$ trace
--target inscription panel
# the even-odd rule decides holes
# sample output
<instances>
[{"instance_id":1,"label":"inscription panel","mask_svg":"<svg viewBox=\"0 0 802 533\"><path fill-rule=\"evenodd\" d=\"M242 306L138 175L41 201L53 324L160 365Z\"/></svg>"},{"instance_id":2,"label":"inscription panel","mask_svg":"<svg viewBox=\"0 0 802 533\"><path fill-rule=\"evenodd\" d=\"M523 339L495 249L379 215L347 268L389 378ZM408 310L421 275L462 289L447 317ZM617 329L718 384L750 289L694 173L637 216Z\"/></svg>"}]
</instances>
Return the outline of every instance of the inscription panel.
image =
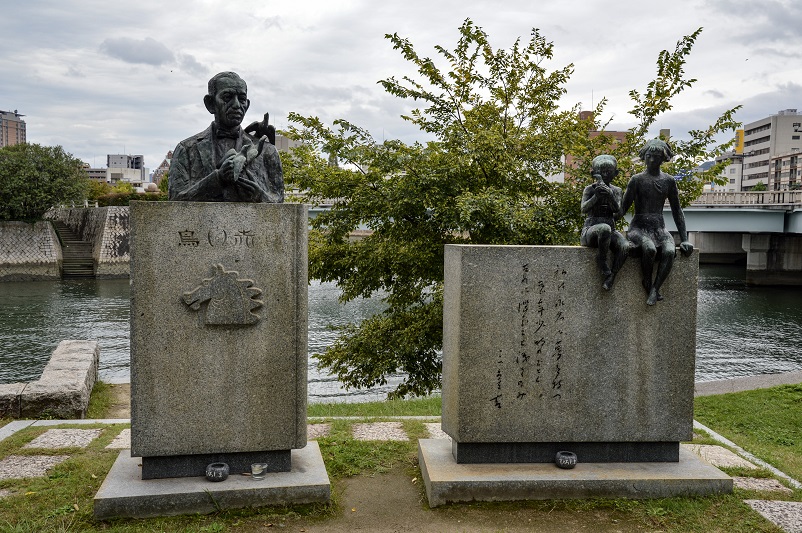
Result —
<instances>
[{"instance_id":1,"label":"inscription panel","mask_svg":"<svg viewBox=\"0 0 802 533\"><path fill-rule=\"evenodd\" d=\"M305 206L296 204L161 202L139 202L132 204L131 296L132 300L131 327L132 453L144 457L285 450L303 447L306 442L307 295L307 216Z\"/></svg>"},{"instance_id":2,"label":"inscription panel","mask_svg":"<svg viewBox=\"0 0 802 533\"><path fill-rule=\"evenodd\" d=\"M695 338L697 256L678 258L665 291L673 296L657 306L645 306L637 262L629 261L612 291L601 291L592 251L578 247L514 246L470 246L446 245L444 301L443 428L457 442L657 442L686 440L691 437Z\"/></svg>"}]
</instances>

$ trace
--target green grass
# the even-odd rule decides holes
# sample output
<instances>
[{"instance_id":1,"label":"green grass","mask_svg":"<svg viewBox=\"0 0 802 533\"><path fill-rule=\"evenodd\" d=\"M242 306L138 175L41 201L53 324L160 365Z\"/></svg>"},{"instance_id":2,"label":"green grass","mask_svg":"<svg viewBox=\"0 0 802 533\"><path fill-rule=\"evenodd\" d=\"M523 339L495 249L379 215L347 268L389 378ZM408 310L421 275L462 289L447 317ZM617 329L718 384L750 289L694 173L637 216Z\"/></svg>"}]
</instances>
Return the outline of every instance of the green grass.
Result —
<instances>
[{"instance_id":1,"label":"green grass","mask_svg":"<svg viewBox=\"0 0 802 533\"><path fill-rule=\"evenodd\" d=\"M92 499L119 452L104 448L125 425L59 426L103 429L101 436L86 449L55 451L27 450L22 446L49 428L30 427L0 442L0 459L12 454L19 455L70 453L71 458L50 471L46 478L0 481L0 489L12 490L12 495L0 500L0 532L57 531L115 531L124 532L157 531L252 531L285 526L292 530L309 525L333 523L342 516L341 501L345 478L362 475L377 475L400 467L411 477L421 477L417 466L416 439L427 437L423 421L406 419L402 423L411 441L367 442L355 440L351 434L352 420L329 420L331 434L318 440L332 484L333 500L328 504L221 511L210 515L95 522L92 516ZM436 516L451 517L480 513L491 523L494 516L517 515L558 522L561 517L590 525L602 523L611 524L611 529L684 532L779 532L776 528L743 503L744 498L769 498L802 501L802 490L792 494L762 493L737 489L733 495L636 501L620 499L561 500L459 504L424 511ZM802 387L788 387L696 399L696 416L701 422L795 477L801 477L794 468L802 455L799 418ZM378 419L409 415L436 416L440 415L440 397L366 404L315 404L309 406L309 415L323 417L351 416ZM728 474L770 478L770 472L729 469ZM708 436L700 435L694 443L711 443ZM95 400L92 409L105 409L102 401Z\"/></svg>"},{"instance_id":2,"label":"green grass","mask_svg":"<svg viewBox=\"0 0 802 533\"><path fill-rule=\"evenodd\" d=\"M798 480L802 480L802 385L784 385L773 388L713 396L699 397L695 398L695 419L736 443L741 447Z\"/></svg>"},{"instance_id":3,"label":"green grass","mask_svg":"<svg viewBox=\"0 0 802 533\"><path fill-rule=\"evenodd\" d=\"M394 400L360 403L342 403L308 404L308 417L337 417L346 416L378 418L383 417L406 416L431 416L436 417L441 415L441 399L439 395L430 397L407 400Z\"/></svg>"},{"instance_id":4,"label":"green grass","mask_svg":"<svg viewBox=\"0 0 802 533\"><path fill-rule=\"evenodd\" d=\"M97 381L94 386L91 393L86 418L93 419L101 419L106 418L106 414L112 405L114 399L111 386L105 382Z\"/></svg>"},{"instance_id":5,"label":"green grass","mask_svg":"<svg viewBox=\"0 0 802 533\"><path fill-rule=\"evenodd\" d=\"M401 423L411 439L407 441L373 442L356 441L351 435L351 420L332 420L330 435L318 440L333 487L333 502L328 504L222 511L213 514L138 520L122 519L96 523L92 516L92 499L118 453L104 448L125 425L101 425L81 426L103 428L101 435L86 449L45 452L55 454L68 452L72 457L49 472L46 478L0 481L0 489L10 489L15 494L5 498L0 506L0 531L110 531L129 532L152 531L205 531L260 530L272 526L302 526L338 520L341 515L342 483L345 478L361 475L377 475L399 467L413 477L417 476L416 440L426 436L425 426L419 420L406 420ZM779 531L740 501L751 494L740 491L735 494L702 498L674 498L644 501L591 499L488 503L449 505L428 512L442 516L458 516L464 513L483 514L487 517L516 513L556 520L561 516L581 517L592 524L602 520L620 524L627 530L633 529L692 532L723 531L734 532ZM22 455L41 454L40 450L27 450L22 447L49 428L33 427L21 431L0 443L0 458L13 454ZM80 427L67 424L58 427Z\"/></svg>"}]
</instances>

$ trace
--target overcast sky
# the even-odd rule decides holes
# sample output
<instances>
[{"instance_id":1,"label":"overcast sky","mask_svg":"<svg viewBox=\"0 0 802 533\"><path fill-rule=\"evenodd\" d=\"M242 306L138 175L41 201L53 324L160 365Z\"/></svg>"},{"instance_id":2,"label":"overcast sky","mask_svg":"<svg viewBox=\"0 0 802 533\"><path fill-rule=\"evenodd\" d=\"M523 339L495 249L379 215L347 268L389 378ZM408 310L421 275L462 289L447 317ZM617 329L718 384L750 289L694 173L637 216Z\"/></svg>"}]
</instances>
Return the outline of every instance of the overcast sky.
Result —
<instances>
[{"instance_id":1,"label":"overcast sky","mask_svg":"<svg viewBox=\"0 0 802 533\"><path fill-rule=\"evenodd\" d=\"M797 0L730 1L718 0L677 0L659 3L625 0L606 2L589 0L474 2L462 0L414 0L377 2L369 0L198 1L192 2L138 0L124 3L105 0L0 0L0 110L17 110L26 116L28 142L60 146L91 165L103 167L108 153L144 154L147 167L154 169L177 142L205 128L212 119L201 103L209 76L226 69L238 72L248 83L251 108L245 118L246 125L269 110L273 124L286 128L288 111L319 116L326 124L342 117L369 129L377 139L397 137L407 142L425 139L399 116L414 105L385 94L376 81L413 72L383 35L392 32L410 39L421 56L435 56L434 44L453 49L462 20L469 18L489 33L493 47L508 48L519 35L524 43L535 26L555 47L554 69L572 62L575 66L564 107L580 103L587 109L604 96L609 100L605 119L612 117L614 129L631 127L629 89L643 90L655 74L657 54L700 26L705 27L686 65L686 73L699 81L676 100L674 109L656 127L671 129L674 137L709 124L724 110L742 103L738 119L746 124L787 108L802 108L802 3Z\"/></svg>"}]
</instances>

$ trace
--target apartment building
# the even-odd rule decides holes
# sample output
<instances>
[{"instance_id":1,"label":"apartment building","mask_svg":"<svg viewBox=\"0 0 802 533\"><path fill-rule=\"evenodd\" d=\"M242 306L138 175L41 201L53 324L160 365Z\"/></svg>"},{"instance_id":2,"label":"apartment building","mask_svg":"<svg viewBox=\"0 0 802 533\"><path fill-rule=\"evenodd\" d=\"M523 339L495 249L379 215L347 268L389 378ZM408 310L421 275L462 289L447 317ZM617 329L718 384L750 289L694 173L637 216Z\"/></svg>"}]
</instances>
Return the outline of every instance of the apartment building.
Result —
<instances>
[{"instance_id":1,"label":"apartment building","mask_svg":"<svg viewBox=\"0 0 802 533\"><path fill-rule=\"evenodd\" d=\"M104 181L113 185L123 182L131 183L136 188L144 188L147 184L149 176L149 169L144 166L144 156L140 155L114 154L109 154L107 157L107 168L90 168L86 164L84 169L90 179L97 181Z\"/></svg>"},{"instance_id":2,"label":"apartment building","mask_svg":"<svg viewBox=\"0 0 802 533\"><path fill-rule=\"evenodd\" d=\"M802 115L795 109L786 109L766 118L744 125L744 151L741 190L748 191L761 182L771 190L781 190L782 186L790 187L791 157L796 168L796 154L802 150ZM783 165L785 161L788 174L783 182ZM780 166L777 172L777 164L778 160ZM795 182L799 181L797 176Z\"/></svg>"},{"instance_id":3,"label":"apartment building","mask_svg":"<svg viewBox=\"0 0 802 533\"><path fill-rule=\"evenodd\" d=\"M800 165L800 152L794 150L773 156L770 161L770 167L769 190L799 190L802 186L802 165Z\"/></svg>"},{"instance_id":4,"label":"apartment building","mask_svg":"<svg viewBox=\"0 0 802 533\"><path fill-rule=\"evenodd\" d=\"M705 191L726 192L736 192L741 191L742 183L743 161L744 155L734 150L726 153L716 158L715 162L720 163L726 160L730 161L718 176L725 179L726 183L722 185L711 183L705 186Z\"/></svg>"},{"instance_id":5,"label":"apartment building","mask_svg":"<svg viewBox=\"0 0 802 533\"><path fill-rule=\"evenodd\" d=\"M149 170L144 165L144 155L109 154L107 157L107 168L114 169L112 173L118 176L116 180L113 176L112 181L147 182L149 175ZM130 170L136 170L140 172L130 172Z\"/></svg>"},{"instance_id":6,"label":"apartment building","mask_svg":"<svg viewBox=\"0 0 802 533\"><path fill-rule=\"evenodd\" d=\"M0 111L0 148L20 144L26 142L26 123L22 118L24 115L19 114L17 110L12 111Z\"/></svg>"}]
</instances>

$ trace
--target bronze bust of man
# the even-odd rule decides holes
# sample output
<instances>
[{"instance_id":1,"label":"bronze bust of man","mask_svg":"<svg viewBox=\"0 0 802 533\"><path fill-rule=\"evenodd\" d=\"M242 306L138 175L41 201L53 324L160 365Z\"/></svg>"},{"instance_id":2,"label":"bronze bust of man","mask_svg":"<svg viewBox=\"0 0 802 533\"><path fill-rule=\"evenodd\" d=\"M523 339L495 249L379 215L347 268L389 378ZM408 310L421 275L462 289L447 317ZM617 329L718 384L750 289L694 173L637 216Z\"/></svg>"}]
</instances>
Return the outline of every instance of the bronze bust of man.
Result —
<instances>
[{"instance_id":1,"label":"bronze bust of man","mask_svg":"<svg viewBox=\"0 0 802 533\"><path fill-rule=\"evenodd\" d=\"M180 142L174 151L169 171L169 201L198 201L255 202L282 203L284 199L284 186L281 164L277 150L266 136L257 138L244 131L240 126L251 102L247 99L247 85L235 72L221 72L208 81L208 94L203 98L206 109L216 117L209 128Z\"/></svg>"}]
</instances>

